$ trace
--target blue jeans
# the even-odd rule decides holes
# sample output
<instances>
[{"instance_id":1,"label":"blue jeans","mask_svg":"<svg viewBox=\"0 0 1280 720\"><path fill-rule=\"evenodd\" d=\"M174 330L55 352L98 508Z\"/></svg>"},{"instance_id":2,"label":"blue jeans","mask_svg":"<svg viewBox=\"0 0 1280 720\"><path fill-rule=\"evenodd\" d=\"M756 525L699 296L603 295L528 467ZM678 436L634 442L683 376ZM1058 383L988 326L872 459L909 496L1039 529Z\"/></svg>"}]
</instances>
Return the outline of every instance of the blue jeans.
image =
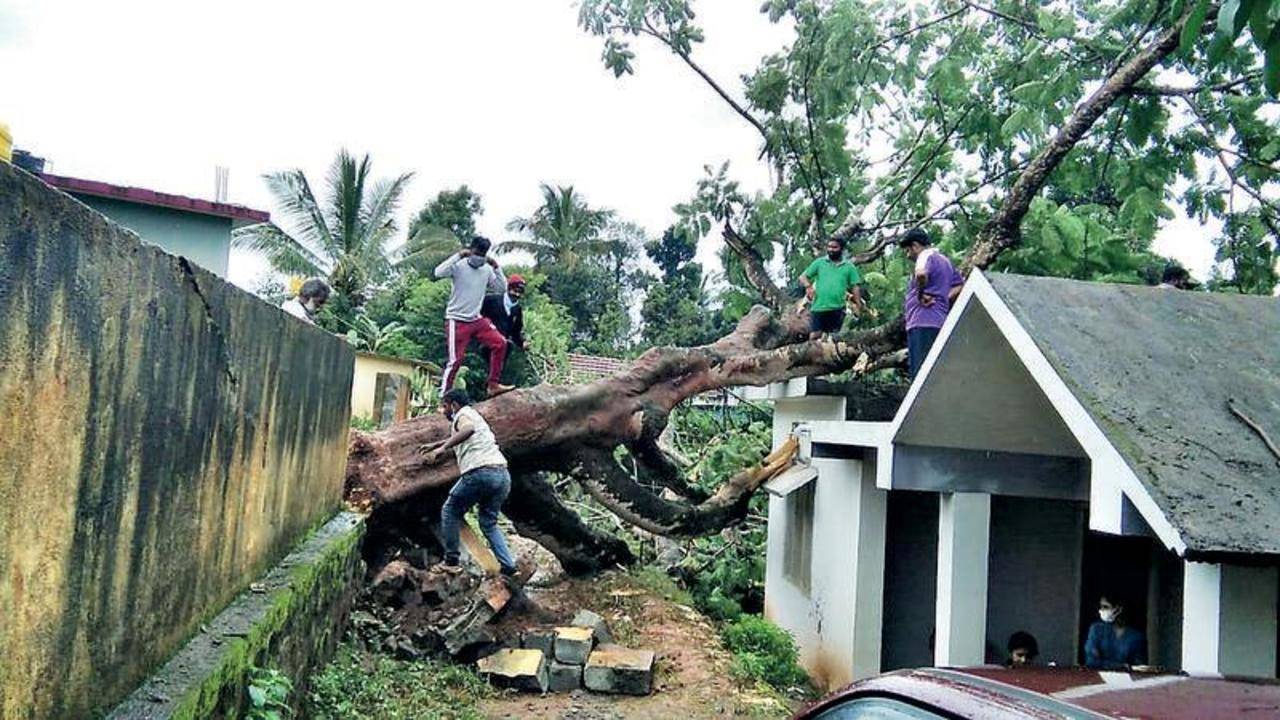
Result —
<instances>
[{"instance_id":1,"label":"blue jeans","mask_svg":"<svg viewBox=\"0 0 1280 720\"><path fill-rule=\"evenodd\" d=\"M931 327L920 327L907 330L909 377L914 379L938 336L941 328Z\"/></svg>"},{"instance_id":2,"label":"blue jeans","mask_svg":"<svg viewBox=\"0 0 1280 720\"><path fill-rule=\"evenodd\" d=\"M497 522L499 512L510 491L511 481L507 467L489 466L475 469L463 474L450 491L441 511L441 526L444 537L445 563L458 564L460 557L460 527L472 506L478 506L479 525L503 571L509 573L516 571L516 565Z\"/></svg>"}]
</instances>

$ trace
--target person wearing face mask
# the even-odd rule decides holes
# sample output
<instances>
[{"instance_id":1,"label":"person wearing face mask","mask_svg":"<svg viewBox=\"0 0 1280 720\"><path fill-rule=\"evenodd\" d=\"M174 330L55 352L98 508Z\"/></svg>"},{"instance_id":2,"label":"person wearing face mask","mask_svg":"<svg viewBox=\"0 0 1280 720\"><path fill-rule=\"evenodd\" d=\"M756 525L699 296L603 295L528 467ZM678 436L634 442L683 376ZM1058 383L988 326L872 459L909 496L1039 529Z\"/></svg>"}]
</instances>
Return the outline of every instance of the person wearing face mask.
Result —
<instances>
[{"instance_id":1,"label":"person wearing face mask","mask_svg":"<svg viewBox=\"0 0 1280 720\"><path fill-rule=\"evenodd\" d=\"M441 394L451 389L468 346L474 338L489 351L488 385L487 389L489 398L511 390L512 386L499 383L507 350L507 341L490 319L482 316L481 311L486 293L502 293L506 288L506 278L495 260L487 255L491 245L487 238L475 236L468 247L452 255L434 269L435 278L451 278L453 282L451 295L446 309L445 330L448 359L442 374Z\"/></svg>"},{"instance_id":2,"label":"person wearing face mask","mask_svg":"<svg viewBox=\"0 0 1280 720\"><path fill-rule=\"evenodd\" d=\"M799 278L810 304L810 339L815 340L840 331L843 325L846 304L851 300L854 314L860 313L863 303L860 288L861 278L856 266L843 257L845 248L844 241L833 238L827 241L827 255L814 260Z\"/></svg>"},{"instance_id":3,"label":"person wearing face mask","mask_svg":"<svg viewBox=\"0 0 1280 720\"><path fill-rule=\"evenodd\" d=\"M1147 661L1146 639L1143 633L1127 625L1123 604L1115 594L1104 594L1099 601L1099 619L1090 626L1085 645L1085 662L1088 667L1098 669L1126 669L1135 665L1145 665Z\"/></svg>"},{"instance_id":4,"label":"person wearing face mask","mask_svg":"<svg viewBox=\"0 0 1280 720\"><path fill-rule=\"evenodd\" d=\"M326 282L318 278L312 278L304 282L301 286L296 297L288 299L280 306L285 312L310 324L314 324L314 317L326 303L331 293L331 288Z\"/></svg>"},{"instance_id":5,"label":"person wearing face mask","mask_svg":"<svg viewBox=\"0 0 1280 720\"><path fill-rule=\"evenodd\" d=\"M441 398L441 411L451 423L451 435L442 442L422 446L420 450L428 463L435 464L450 450L454 451L460 474L459 479L451 489L441 510L441 529L445 553L444 560L431 569L452 574L460 573L460 528L468 511L474 506L478 507L479 525L497 560L503 576L514 577L517 573L517 566L497 522L499 512L510 491L511 480L506 460L488 423L470 404L470 398L463 389L451 389Z\"/></svg>"},{"instance_id":6,"label":"person wearing face mask","mask_svg":"<svg viewBox=\"0 0 1280 720\"><path fill-rule=\"evenodd\" d=\"M507 292L501 295L493 294L485 296L482 308L482 315L488 318L513 348L527 349L527 342L523 334L523 308L520 303L525 291L526 283L522 276L514 274L507 280Z\"/></svg>"}]
</instances>

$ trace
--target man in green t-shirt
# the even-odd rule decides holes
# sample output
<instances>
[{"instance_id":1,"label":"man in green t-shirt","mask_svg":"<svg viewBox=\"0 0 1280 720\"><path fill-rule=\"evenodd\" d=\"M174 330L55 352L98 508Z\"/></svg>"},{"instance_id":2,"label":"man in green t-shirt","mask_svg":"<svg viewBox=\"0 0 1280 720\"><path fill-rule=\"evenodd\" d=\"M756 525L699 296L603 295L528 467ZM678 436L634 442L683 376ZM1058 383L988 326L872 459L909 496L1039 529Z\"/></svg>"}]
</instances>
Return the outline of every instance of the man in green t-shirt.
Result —
<instances>
[{"instance_id":1,"label":"man in green t-shirt","mask_svg":"<svg viewBox=\"0 0 1280 720\"><path fill-rule=\"evenodd\" d=\"M800 277L810 304L810 340L816 340L828 334L840 332L843 324L846 304L851 300L854 313L858 315L863 305L860 289L861 278L857 268L843 257L845 247L843 241L832 238L827 243L827 256L813 261Z\"/></svg>"}]
</instances>

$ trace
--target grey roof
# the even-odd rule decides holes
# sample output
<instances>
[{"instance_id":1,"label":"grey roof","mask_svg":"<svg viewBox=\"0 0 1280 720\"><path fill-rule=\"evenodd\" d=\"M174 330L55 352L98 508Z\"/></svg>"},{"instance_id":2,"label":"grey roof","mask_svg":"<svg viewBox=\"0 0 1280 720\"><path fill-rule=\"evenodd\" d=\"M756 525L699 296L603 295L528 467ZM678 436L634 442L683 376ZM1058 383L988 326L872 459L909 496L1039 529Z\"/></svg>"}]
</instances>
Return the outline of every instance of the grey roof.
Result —
<instances>
[{"instance_id":1,"label":"grey roof","mask_svg":"<svg viewBox=\"0 0 1280 720\"><path fill-rule=\"evenodd\" d=\"M1223 553L1280 554L1280 465L1257 434L1228 410L1229 399L1280 444L1280 299L988 273L987 279L1126 461L1183 538L1192 557Z\"/></svg>"}]
</instances>

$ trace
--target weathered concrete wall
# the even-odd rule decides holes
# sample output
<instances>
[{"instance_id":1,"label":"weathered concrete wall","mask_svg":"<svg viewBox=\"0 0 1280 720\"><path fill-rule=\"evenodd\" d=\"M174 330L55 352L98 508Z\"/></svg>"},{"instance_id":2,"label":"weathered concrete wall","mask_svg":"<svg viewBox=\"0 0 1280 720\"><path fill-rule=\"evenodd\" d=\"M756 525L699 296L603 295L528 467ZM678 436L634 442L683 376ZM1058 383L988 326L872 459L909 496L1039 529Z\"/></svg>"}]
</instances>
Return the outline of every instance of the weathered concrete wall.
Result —
<instances>
[{"instance_id":1,"label":"weathered concrete wall","mask_svg":"<svg viewBox=\"0 0 1280 720\"><path fill-rule=\"evenodd\" d=\"M148 245L81 204L8 165L0 164L0 619L0 718L81 717L116 703L249 582L340 505L353 359L347 343L292 318L204 271Z\"/></svg>"},{"instance_id":2,"label":"weathered concrete wall","mask_svg":"<svg viewBox=\"0 0 1280 720\"><path fill-rule=\"evenodd\" d=\"M217 616L209 620L188 644L113 711L107 720L201 720L242 718L248 706L247 688L251 667L277 667L294 682L289 701L299 710L309 688L309 674L330 660L345 626L365 570L361 555L361 541L364 536L364 519L353 513L340 513L295 548L285 559L261 578L262 593L244 593Z\"/></svg>"}]
</instances>

